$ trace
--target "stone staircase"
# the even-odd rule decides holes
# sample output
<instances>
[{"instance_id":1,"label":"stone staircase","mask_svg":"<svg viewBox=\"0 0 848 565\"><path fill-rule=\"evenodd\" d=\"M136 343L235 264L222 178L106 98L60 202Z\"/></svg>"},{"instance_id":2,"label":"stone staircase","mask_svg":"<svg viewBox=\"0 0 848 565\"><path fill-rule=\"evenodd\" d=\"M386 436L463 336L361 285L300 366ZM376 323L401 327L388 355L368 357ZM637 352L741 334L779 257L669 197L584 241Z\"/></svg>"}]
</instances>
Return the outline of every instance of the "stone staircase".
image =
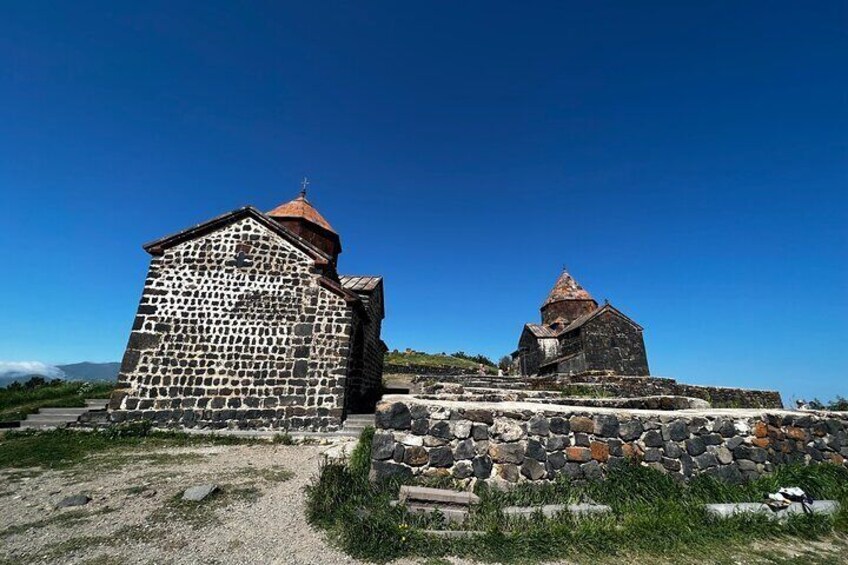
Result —
<instances>
[{"instance_id":1,"label":"stone staircase","mask_svg":"<svg viewBox=\"0 0 848 565\"><path fill-rule=\"evenodd\" d=\"M365 428L369 426L373 427L375 424L375 414L348 414L347 418L344 422L342 428L338 433L339 435L343 435L351 437L358 437Z\"/></svg>"},{"instance_id":2,"label":"stone staircase","mask_svg":"<svg viewBox=\"0 0 848 565\"><path fill-rule=\"evenodd\" d=\"M85 399L86 406L82 407L71 407L41 408L37 413L29 414L20 424L20 429L49 429L65 427L69 424L76 422L80 416L90 411L99 410L105 410L109 399Z\"/></svg>"}]
</instances>

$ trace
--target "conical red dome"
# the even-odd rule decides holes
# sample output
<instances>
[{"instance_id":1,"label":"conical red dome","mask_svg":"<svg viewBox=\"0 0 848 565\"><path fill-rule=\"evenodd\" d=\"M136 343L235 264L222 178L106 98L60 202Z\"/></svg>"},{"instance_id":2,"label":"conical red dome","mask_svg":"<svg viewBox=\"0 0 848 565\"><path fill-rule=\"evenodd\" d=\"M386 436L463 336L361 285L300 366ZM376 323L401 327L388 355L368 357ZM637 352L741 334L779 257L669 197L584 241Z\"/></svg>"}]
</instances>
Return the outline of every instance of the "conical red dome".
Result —
<instances>
[{"instance_id":1,"label":"conical red dome","mask_svg":"<svg viewBox=\"0 0 848 565\"><path fill-rule=\"evenodd\" d=\"M306 198L306 194L303 190L298 197L288 202L281 205L267 213L268 216L279 219L288 218L301 218L313 223L335 234L337 233L328 222Z\"/></svg>"}]
</instances>

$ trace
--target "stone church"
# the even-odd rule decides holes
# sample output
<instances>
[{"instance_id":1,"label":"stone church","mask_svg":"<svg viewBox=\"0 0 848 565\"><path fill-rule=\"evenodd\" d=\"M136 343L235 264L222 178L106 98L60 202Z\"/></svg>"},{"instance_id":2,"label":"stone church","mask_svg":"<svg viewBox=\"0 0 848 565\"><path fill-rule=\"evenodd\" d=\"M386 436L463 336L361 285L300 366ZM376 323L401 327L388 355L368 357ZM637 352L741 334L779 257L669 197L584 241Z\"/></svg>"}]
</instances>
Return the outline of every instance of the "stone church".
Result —
<instances>
[{"instance_id":1,"label":"stone church","mask_svg":"<svg viewBox=\"0 0 848 565\"><path fill-rule=\"evenodd\" d=\"M380 336L384 310L382 277L374 276L340 276L337 272L338 257L343 248L338 234L307 199L305 189L298 197L264 214L249 205L143 246L152 259L119 374L118 387L110 402L110 418L114 421L149 419L160 425L213 428L273 428L289 430L331 431L339 428L349 413L372 411L380 395L383 358L386 347Z\"/></svg>"},{"instance_id":2,"label":"stone church","mask_svg":"<svg viewBox=\"0 0 848 565\"><path fill-rule=\"evenodd\" d=\"M599 306L595 299L564 269L541 308L541 324L528 323L524 327L519 340L518 349L512 356L521 375L552 374L573 375L591 373L642 376L650 375L642 332L643 328L609 303Z\"/></svg>"}]
</instances>

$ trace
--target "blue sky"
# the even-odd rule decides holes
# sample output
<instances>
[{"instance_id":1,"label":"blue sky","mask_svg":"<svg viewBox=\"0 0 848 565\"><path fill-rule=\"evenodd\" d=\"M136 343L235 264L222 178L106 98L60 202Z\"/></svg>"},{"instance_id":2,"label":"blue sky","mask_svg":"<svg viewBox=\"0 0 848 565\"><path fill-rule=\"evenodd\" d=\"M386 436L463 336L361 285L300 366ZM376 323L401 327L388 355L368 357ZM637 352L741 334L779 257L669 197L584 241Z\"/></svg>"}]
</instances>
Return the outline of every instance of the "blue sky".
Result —
<instances>
[{"instance_id":1,"label":"blue sky","mask_svg":"<svg viewBox=\"0 0 848 565\"><path fill-rule=\"evenodd\" d=\"M479 352L496 357L513 351L522 323L538 320L538 309L563 264L601 301L606 298L644 326L652 373L695 383L778 388L786 398L847 395L848 169L848 6L843 2L790 3L476 2L157 2L6 2L0 22L0 325L0 360L60 362L120 360L148 266L141 244L248 203L266 210L295 196L301 176L311 177L310 198L342 235L341 272L385 275L388 307L383 336L391 348Z\"/></svg>"}]
</instances>

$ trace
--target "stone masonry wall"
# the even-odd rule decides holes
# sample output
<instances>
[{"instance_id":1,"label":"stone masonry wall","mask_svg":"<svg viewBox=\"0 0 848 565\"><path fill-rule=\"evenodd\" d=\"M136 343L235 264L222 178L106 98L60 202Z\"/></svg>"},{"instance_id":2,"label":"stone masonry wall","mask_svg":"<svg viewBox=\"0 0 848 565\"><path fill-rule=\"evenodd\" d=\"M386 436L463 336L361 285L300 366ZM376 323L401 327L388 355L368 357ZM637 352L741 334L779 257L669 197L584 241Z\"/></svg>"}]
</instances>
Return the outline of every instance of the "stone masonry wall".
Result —
<instances>
[{"instance_id":1,"label":"stone masonry wall","mask_svg":"<svg viewBox=\"0 0 848 565\"><path fill-rule=\"evenodd\" d=\"M563 474L574 479L602 477L608 469L632 459L683 480L704 473L735 483L758 477L784 462L845 464L848 456L848 413L804 413L740 410L659 412L588 409L573 407L547 408L521 403L468 403L389 397L378 406L372 452L372 475L378 479L394 475L484 480L495 484L551 480Z\"/></svg>"},{"instance_id":2,"label":"stone masonry wall","mask_svg":"<svg viewBox=\"0 0 848 565\"><path fill-rule=\"evenodd\" d=\"M120 371L117 390L110 402L110 418L114 421L147 418L161 425L217 428L232 427L331 430L341 426L353 312L342 298L318 284L319 275L309 255L249 217L205 236L165 249L163 256L153 257Z\"/></svg>"},{"instance_id":3,"label":"stone masonry wall","mask_svg":"<svg viewBox=\"0 0 848 565\"><path fill-rule=\"evenodd\" d=\"M680 384L675 379L644 376L628 376L593 374L571 376L559 375L544 376L528 379L528 384L533 388L539 390L554 390L584 384L600 386L606 394L622 397L665 395L682 396L701 399L710 403L713 408L782 408L783 404L779 392L772 391Z\"/></svg>"}]
</instances>

